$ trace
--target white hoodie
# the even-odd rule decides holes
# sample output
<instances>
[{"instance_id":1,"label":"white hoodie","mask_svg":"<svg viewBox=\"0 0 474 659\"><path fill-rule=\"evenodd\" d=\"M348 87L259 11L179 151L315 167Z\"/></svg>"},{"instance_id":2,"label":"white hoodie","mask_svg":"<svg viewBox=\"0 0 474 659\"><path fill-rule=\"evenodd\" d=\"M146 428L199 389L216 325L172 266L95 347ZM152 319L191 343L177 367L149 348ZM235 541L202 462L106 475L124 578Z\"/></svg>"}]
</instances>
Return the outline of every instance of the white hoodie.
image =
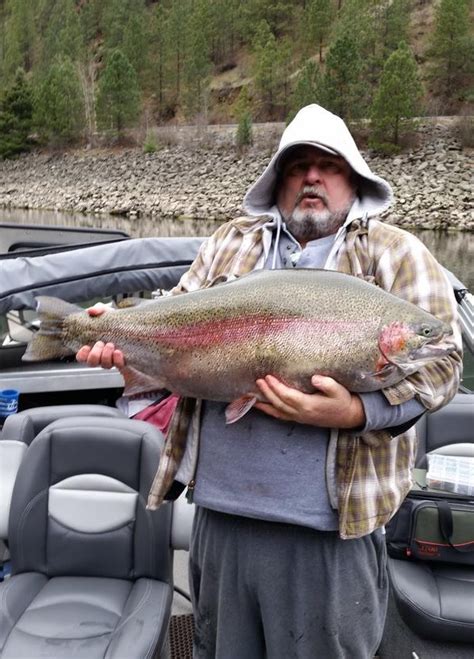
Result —
<instances>
[{"instance_id":1,"label":"white hoodie","mask_svg":"<svg viewBox=\"0 0 474 659\"><path fill-rule=\"evenodd\" d=\"M253 216L271 213L275 200L274 195L278 172L278 164L281 158L290 148L306 144L311 145L343 157L359 177L358 198L349 214L350 220L366 215L370 217L380 213L388 208L392 201L392 189L388 182L372 173L360 152L344 121L315 103L301 109L284 131L277 151L261 176L249 189L245 195L243 205L246 212Z\"/></svg>"}]
</instances>

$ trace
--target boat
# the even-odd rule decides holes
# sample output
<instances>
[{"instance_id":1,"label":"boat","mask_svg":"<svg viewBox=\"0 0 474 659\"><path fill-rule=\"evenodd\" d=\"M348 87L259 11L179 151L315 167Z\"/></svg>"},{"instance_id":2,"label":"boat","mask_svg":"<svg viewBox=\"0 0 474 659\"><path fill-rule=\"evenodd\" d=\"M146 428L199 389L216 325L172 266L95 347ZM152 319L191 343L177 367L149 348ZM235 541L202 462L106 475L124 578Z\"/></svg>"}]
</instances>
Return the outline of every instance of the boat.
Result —
<instances>
[{"instance_id":1,"label":"boat","mask_svg":"<svg viewBox=\"0 0 474 659\"><path fill-rule=\"evenodd\" d=\"M92 369L71 359L41 363L27 363L20 361L27 343L39 325L34 309L36 295L51 295L86 306L98 301L117 304L128 297L154 297L171 288L191 264L203 240L195 237L134 239L119 231L0 224L0 390L19 390L19 411L5 418L0 436L0 478L4 478L0 510L0 553L4 585L11 582L11 564L15 570L15 552L28 554L18 519L27 516L30 504L26 499L41 465L51 465L42 446L51 446L55 437L66 438L80 455L81 432L90 425L97 438L98 455L111 427L117 436L137 432L136 442L141 442L157 458L163 444L159 431L147 429L145 422L130 421L116 408L123 391L123 378L117 370ZM145 579L147 588L159 590L164 614L153 630L147 617L141 621L153 645L154 656L184 659L191 657L193 620L186 582L186 559L194 506L181 497L176 502L165 504L160 529L167 539L161 546L164 566ZM452 656L461 659L474 656L474 612L461 622L454 612L448 624L443 625L429 609L421 613L422 624L410 624L410 608L397 594L394 581L386 628L378 656L383 659L402 656L438 659ZM130 511L143 493L132 491L116 475L96 480L91 484L83 472L75 474L72 466L60 483L45 481L49 492L49 518L43 531L66 554L74 554L59 527L69 525L69 510L82 510L76 534L92 532L87 510L94 509L94 517L116 518L116 527L125 528L138 523L134 514L123 520L116 507L96 491L108 490L111 499L126 501ZM419 455L420 462L431 449L457 442L474 443L474 297L461 282L448 272L458 304L465 350L465 375L458 394L448 406L418 422L424 443ZM101 568L119 591L125 576L113 559L97 566L87 546L82 553L89 557L86 571L96 588L106 588ZM38 638L38 656L66 657L67 640L64 629L55 640L56 649L45 655L46 640ZM131 657L149 656L137 640L133 646L134 632L125 631ZM70 578L69 585L77 583L65 568L71 564L56 557L51 573ZM64 611L66 629L71 624L79 645L95 637L93 633L82 637ZM101 608L95 624L110 635L110 623ZM474 566L463 575L463 587L474 587ZM415 594L422 601L430 596L420 583ZM127 616L125 607L115 622L120 628ZM0 659L9 640L0 635ZM22 570L38 558L21 559ZM443 635L429 639L434 630L443 627ZM36 623L30 619L23 623L30 632ZM461 640L457 637L460 626L468 630ZM96 647L93 654L77 654L85 657L102 656ZM461 592L469 607L471 591ZM94 490L93 501L83 493ZM23 647L36 648L31 639ZM88 616L94 605L88 599ZM105 601L116 603L113 594ZM71 491L75 492L75 503L71 503ZM140 588L139 580L134 579L134 587ZM100 547L97 555L109 551ZM400 654L401 647L412 654ZM90 446L91 436L83 445Z\"/></svg>"}]
</instances>

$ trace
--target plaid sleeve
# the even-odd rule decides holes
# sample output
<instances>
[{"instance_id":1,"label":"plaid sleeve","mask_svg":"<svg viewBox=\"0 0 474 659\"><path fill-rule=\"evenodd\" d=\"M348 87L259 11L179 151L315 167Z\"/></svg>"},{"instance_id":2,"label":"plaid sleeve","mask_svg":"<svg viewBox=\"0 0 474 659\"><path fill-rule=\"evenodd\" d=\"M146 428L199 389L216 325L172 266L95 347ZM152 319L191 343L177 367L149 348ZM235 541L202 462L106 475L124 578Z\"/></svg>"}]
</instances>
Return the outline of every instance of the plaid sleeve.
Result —
<instances>
[{"instance_id":1,"label":"plaid sleeve","mask_svg":"<svg viewBox=\"0 0 474 659\"><path fill-rule=\"evenodd\" d=\"M392 228L390 245L382 245L382 252L378 260L375 275L376 281L386 290L417 305L453 327L453 334L445 339L445 345L455 347L449 355L427 365L398 384L382 391L391 404L398 404L414 397L418 399L428 410L432 411L448 403L455 394L458 388L462 371L462 341L457 316L457 309L452 287L440 265L426 247L414 235Z\"/></svg>"},{"instance_id":2,"label":"plaid sleeve","mask_svg":"<svg viewBox=\"0 0 474 659\"><path fill-rule=\"evenodd\" d=\"M250 272L262 262L263 246L262 231L246 232L242 231L242 226L249 221L244 218L221 225L201 246L199 253L187 272L183 275L177 286L172 290L170 294L178 294L212 286L222 281L226 281Z\"/></svg>"}]
</instances>

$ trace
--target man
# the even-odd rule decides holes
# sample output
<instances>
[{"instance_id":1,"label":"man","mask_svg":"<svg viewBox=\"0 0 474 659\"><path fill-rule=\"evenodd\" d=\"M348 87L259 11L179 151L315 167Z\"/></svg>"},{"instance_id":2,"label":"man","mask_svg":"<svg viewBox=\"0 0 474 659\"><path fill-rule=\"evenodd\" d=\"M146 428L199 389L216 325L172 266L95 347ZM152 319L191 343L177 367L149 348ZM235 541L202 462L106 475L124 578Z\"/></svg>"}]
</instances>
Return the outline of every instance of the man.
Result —
<instances>
[{"instance_id":1,"label":"man","mask_svg":"<svg viewBox=\"0 0 474 659\"><path fill-rule=\"evenodd\" d=\"M383 631L388 592L383 526L398 508L410 486L415 454L414 423L423 413L447 403L457 390L461 366L461 350L453 294L439 264L416 238L373 218L391 204L390 184L372 173L342 120L315 104L302 109L284 132L278 150L259 180L248 190L243 203L248 215L223 225L203 244L200 253L173 293L183 293L263 268L324 267L361 277L428 310L453 326L454 352L381 392L355 395L329 377L313 376L314 394L305 394L286 386L270 375L256 382L265 399L236 424L225 426L224 403L204 402L201 409L198 454L187 456L198 465L188 476L197 506L190 555L190 577L195 615L195 657L237 659L337 658L368 659L374 655ZM123 355L110 344L97 344L93 348L83 347L77 357L93 365L123 365Z\"/></svg>"}]
</instances>

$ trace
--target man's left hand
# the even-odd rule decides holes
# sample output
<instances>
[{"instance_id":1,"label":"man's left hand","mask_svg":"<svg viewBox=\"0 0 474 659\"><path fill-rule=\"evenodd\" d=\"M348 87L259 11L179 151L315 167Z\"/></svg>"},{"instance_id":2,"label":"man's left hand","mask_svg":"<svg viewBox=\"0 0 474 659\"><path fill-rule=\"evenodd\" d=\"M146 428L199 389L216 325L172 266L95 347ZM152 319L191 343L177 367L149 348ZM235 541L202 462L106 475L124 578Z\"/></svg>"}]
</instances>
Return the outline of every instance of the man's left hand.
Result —
<instances>
[{"instance_id":1,"label":"man's left hand","mask_svg":"<svg viewBox=\"0 0 474 659\"><path fill-rule=\"evenodd\" d=\"M365 413L360 397L348 391L345 387L329 377L317 375L313 376L311 382L317 392L310 395L285 385L273 376L269 375L264 378L257 380L256 384L268 402L258 402L254 404L256 408L275 418L328 428L350 428L363 427L365 423Z\"/></svg>"}]
</instances>

